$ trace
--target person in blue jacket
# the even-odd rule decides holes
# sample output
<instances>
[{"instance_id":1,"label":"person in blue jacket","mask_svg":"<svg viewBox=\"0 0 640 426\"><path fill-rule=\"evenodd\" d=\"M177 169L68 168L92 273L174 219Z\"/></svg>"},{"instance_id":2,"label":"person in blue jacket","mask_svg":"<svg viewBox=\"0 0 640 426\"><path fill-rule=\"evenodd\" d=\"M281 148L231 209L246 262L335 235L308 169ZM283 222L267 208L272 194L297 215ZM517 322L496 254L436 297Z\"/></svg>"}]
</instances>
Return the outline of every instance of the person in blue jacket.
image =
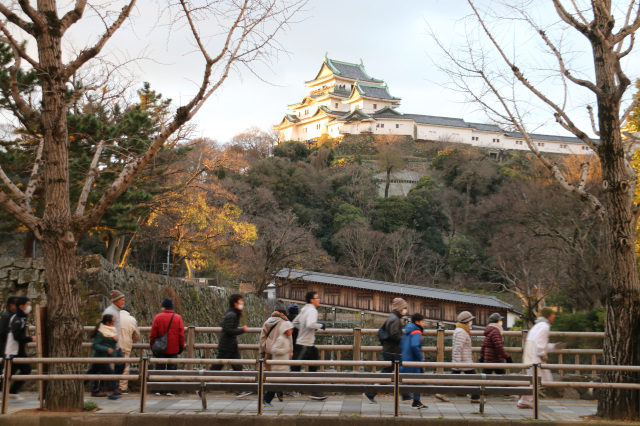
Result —
<instances>
[{"instance_id":1,"label":"person in blue jacket","mask_svg":"<svg viewBox=\"0 0 640 426\"><path fill-rule=\"evenodd\" d=\"M424 327L424 321L425 317L421 314L417 313L412 315L411 322L406 327L401 341L402 361L406 362L410 361L421 362L425 360L421 349L422 345L422 334ZM420 402L420 394L417 393L413 395L412 409L424 409L429 408ZM423 369L418 367L407 367L401 366L400 373L424 373ZM403 395L403 402L412 398L408 395Z\"/></svg>"}]
</instances>

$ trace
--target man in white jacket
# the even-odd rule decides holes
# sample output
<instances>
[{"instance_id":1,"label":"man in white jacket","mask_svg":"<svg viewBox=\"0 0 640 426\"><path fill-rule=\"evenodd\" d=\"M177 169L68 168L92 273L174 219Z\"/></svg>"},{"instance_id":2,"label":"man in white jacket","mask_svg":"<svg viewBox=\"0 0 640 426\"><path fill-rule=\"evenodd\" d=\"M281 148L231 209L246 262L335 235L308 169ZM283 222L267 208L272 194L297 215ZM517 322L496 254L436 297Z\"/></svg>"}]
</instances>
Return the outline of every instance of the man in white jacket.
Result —
<instances>
[{"instance_id":1,"label":"man in white jacket","mask_svg":"<svg viewBox=\"0 0 640 426\"><path fill-rule=\"evenodd\" d=\"M294 355L294 360L319 360L319 355L318 350L315 346L315 332L320 329L325 330L325 324L318 322L318 315L317 308L321 302L318 293L314 291L310 291L305 294L305 299L307 303L293 322L293 326L299 330L296 343L297 346ZM318 392L310 394L310 398L316 400L325 400L327 397ZM308 366L306 371L313 372L317 371L317 366ZM300 366L292 366L291 371L300 371Z\"/></svg>"},{"instance_id":2,"label":"man in white jacket","mask_svg":"<svg viewBox=\"0 0 640 426\"><path fill-rule=\"evenodd\" d=\"M525 343L523 354L523 363L530 364L547 362L549 352L555 349L561 349L566 346L562 343L553 344L549 342L550 328L556 317L555 313L550 307L545 307L540 310L540 315L537 319L535 324L528 333ZM518 402L517 408L528 409L533 409L533 395L523 395ZM539 374L543 380L548 381L553 380L550 370L539 370ZM532 375L533 371L529 368L528 374Z\"/></svg>"},{"instance_id":3,"label":"man in white jacket","mask_svg":"<svg viewBox=\"0 0 640 426\"><path fill-rule=\"evenodd\" d=\"M120 312L120 347L123 352L123 356L130 359L131 355L133 342L141 340L141 337L137 321L130 313L130 309L128 306L124 306ZM119 380L119 389L122 394L128 394L128 380ZM129 374L129 368L130 364L126 362L124 369L123 374Z\"/></svg>"}]
</instances>

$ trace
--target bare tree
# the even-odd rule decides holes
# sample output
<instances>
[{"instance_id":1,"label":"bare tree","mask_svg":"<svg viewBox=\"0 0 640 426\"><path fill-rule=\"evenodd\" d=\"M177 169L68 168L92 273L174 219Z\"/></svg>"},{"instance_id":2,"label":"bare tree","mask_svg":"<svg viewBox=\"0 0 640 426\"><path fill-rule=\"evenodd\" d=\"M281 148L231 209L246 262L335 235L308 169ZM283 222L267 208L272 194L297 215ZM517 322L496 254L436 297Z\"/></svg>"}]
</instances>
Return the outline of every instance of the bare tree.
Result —
<instances>
[{"instance_id":1,"label":"bare tree","mask_svg":"<svg viewBox=\"0 0 640 426\"><path fill-rule=\"evenodd\" d=\"M499 122L511 124L522 136L531 150L563 188L590 205L606 224L607 258L611 271L606 302L607 307L603 363L611 365L637 365L640 360L640 350L637 337L640 331L640 286L636 261L635 232L640 207L633 199L637 183L636 173L630 163L631 144L623 141L620 126L639 102L638 98L623 105L630 97L627 90L631 82L624 70L625 59L634 49L634 37L640 26L640 4L634 0L614 5L611 0L577 1L551 0L558 19L554 22L540 21L549 15L550 5L539 6L537 2L526 2L521 5L505 4L505 10L480 10L475 1L469 0L476 32L467 34L467 44L458 49L445 46L434 36L449 64L448 71L456 88L468 94L471 101L478 103ZM556 164L539 151L531 136L529 111L534 107L541 107L548 111L558 124L581 141L594 152L601 165L604 195L598 197L585 187L590 171L590 161L585 161L582 166L582 177L577 184L571 183ZM638 391L606 388L599 399L598 414L606 418L636 419L639 409ZM575 104L577 97L588 100L587 109L592 129L581 128L575 114ZM603 374L603 381L618 383L638 382L638 375L612 370ZM508 46L511 36L507 37L499 29L505 21L518 31L517 46ZM540 44L535 48L527 47L521 37L528 27ZM593 58L592 65L586 66L581 60L587 57ZM588 136L591 130L599 139ZM529 62L526 55L534 51ZM550 71L549 63L555 64Z\"/></svg>"},{"instance_id":2,"label":"bare tree","mask_svg":"<svg viewBox=\"0 0 640 426\"><path fill-rule=\"evenodd\" d=\"M385 234L378 231L371 230L369 224L361 221L354 221L350 225L343 228L332 238L337 247L341 257L341 263L348 265L353 270L355 275L360 278L374 278L380 267L382 254L385 248Z\"/></svg>"},{"instance_id":3,"label":"bare tree","mask_svg":"<svg viewBox=\"0 0 640 426\"><path fill-rule=\"evenodd\" d=\"M162 126L145 152L132 157L95 204L88 205L87 200L91 185L74 200L69 191L69 145L67 113L76 98L97 87L82 87L69 96L67 87L76 75L94 64L108 42L129 18L137 0L127 0L119 11L107 10L88 4L87 0L77 0L69 11L67 3L54 0L39 0L36 6L21 0L14 4L0 2L2 42L9 44L13 50L13 62L8 71L12 91L10 100L16 119L39 139L41 144L34 157L31 178L25 187L20 188L0 173L8 192L0 191L0 206L34 233L43 250L47 281L49 355L53 357L75 357L81 355L82 327L78 313L80 301L75 263L76 246L79 238L95 226L114 201L155 156L168 139L195 115L206 101L226 80L232 71L256 62L268 62L275 50L281 49L275 38L302 7L304 1L273 0L209 1L193 4L188 0L182 0L167 6L173 18L173 26L187 28L203 64L201 76L192 97L175 111ZM53 411L82 411L82 381L52 381L47 385L46 408ZM95 42L76 53L63 50L69 39L67 32L84 17L87 6L103 21L104 28L99 29ZM19 77L23 64L37 71L40 103L32 103L19 91ZM34 192L37 187L42 188L46 202L42 215L36 215L30 204ZM51 364L51 374L75 372L76 368L66 364ZM35 42L33 51L26 48L26 41ZM96 146L95 158L103 154ZM213 29L214 35L206 34L206 29ZM94 174L88 173L87 180L93 179Z\"/></svg>"},{"instance_id":4,"label":"bare tree","mask_svg":"<svg viewBox=\"0 0 640 426\"><path fill-rule=\"evenodd\" d=\"M402 143L404 139L402 136L389 134L376 137L375 146L378 153L377 157L378 165L378 169L386 173L384 198L388 197L392 171L400 171L404 164L404 153Z\"/></svg>"},{"instance_id":5,"label":"bare tree","mask_svg":"<svg viewBox=\"0 0 640 426\"><path fill-rule=\"evenodd\" d=\"M398 283L402 282L407 283L412 283L421 269L420 258L418 251L421 240L419 233L415 230L402 227L391 233L386 236L386 243L387 249L384 258L387 270L392 277L392 281Z\"/></svg>"}]
</instances>

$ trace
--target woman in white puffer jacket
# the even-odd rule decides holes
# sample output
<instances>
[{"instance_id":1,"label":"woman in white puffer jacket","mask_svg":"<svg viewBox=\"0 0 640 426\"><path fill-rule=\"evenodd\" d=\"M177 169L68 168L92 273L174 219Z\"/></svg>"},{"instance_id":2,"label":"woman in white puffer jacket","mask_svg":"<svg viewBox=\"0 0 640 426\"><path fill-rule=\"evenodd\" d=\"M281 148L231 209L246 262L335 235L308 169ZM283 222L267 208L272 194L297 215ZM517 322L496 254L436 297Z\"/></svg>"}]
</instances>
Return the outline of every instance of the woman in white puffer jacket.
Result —
<instances>
[{"instance_id":1,"label":"woman in white puffer jacket","mask_svg":"<svg viewBox=\"0 0 640 426\"><path fill-rule=\"evenodd\" d=\"M473 363L472 349L471 332L474 317L469 311L464 311L459 314L457 319L458 323L453 335L452 362L457 363ZM465 373L466 374L475 374L475 369L471 368L452 368L452 372L455 374ZM471 402L479 402L479 395L471 395Z\"/></svg>"},{"instance_id":2,"label":"woman in white puffer jacket","mask_svg":"<svg viewBox=\"0 0 640 426\"><path fill-rule=\"evenodd\" d=\"M270 349L271 359L274 360L290 360L293 355L293 350L291 336L294 327L290 321L282 321L278 326L277 331L279 334L273 343ZM270 391L265 393L263 400L263 405L270 407L273 405L271 403L276 393L275 391ZM269 371L289 371L291 366L285 365L272 365Z\"/></svg>"}]
</instances>

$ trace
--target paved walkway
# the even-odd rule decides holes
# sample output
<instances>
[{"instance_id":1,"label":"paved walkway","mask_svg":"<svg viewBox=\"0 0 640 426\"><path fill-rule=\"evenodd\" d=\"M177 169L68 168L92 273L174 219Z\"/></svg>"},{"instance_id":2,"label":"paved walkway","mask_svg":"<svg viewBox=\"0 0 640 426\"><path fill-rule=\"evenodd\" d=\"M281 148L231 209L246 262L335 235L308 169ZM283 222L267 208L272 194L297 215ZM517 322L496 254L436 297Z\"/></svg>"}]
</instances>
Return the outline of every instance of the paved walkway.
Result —
<instances>
[{"instance_id":1,"label":"paved walkway","mask_svg":"<svg viewBox=\"0 0 640 426\"><path fill-rule=\"evenodd\" d=\"M375 405L370 404L361 396L342 396L330 396L326 401L314 401L304 397L286 398L283 403L274 398L273 407L263 407L263 415L272 416L393 417L393 401L391 397L377 397L379 403ZM432 397L423 397L422 402L428 405L428 409L418 410L412 409L410 404L401 404L400 413L402 417L413 418L482 419L533 419L533 410L517 409L515 400L500 398L489 399L485 406L485 414L479 414L479 404L471 404L467 398L451 398L452 403L444 403L436 400ZM257 412L256 394L238 400L233 395L218 393L211 393L207 395L208 410L203 412L200 399L194 394L190 395L183 394L172 397L160 397L151 395L147 398L146 412L158 414L194 414L255 416ZM579 421L581 417L596 414L597 401L567 400L554 400L546 399L541 401L540 412L540 420L567 421ZM116 401L111 401L105 398L92 398L86 393L85 401L92 400L98 403L101 413L139 413L139 396L135 394L127 395ZM37 393L25 393L23 401L9 400L9 413L38 408Z\"/></svg>"}]
</instances>

